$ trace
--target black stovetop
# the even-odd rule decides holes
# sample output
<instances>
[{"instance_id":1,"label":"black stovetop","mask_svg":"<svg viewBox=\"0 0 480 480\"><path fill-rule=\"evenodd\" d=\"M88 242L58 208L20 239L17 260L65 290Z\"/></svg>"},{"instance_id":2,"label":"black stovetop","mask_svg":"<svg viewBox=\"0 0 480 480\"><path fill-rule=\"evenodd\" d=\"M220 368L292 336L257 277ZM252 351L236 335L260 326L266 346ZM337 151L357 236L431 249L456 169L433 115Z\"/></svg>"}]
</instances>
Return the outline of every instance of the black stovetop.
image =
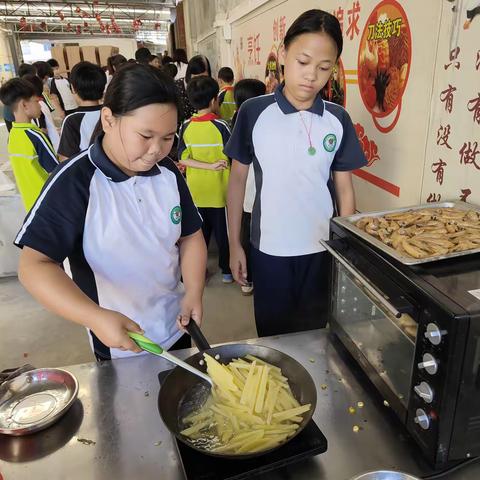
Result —
<instances>
[{"instance_id":1,"label":"black stovetop","mask_svg":"<svg viewBox=\"0 0 480 480\"><path fill-rule=\"evenodd\" d=\"M327 440L313 420L299 434L283 446L269 453L249 459L225 459L204 454L197 451L175 438L177 450L186 480L241 480L250 478L294 463L314 456L323 453L327 450ZM160 384L168 371L158 373Z\"/></svg>"}]
</instances>

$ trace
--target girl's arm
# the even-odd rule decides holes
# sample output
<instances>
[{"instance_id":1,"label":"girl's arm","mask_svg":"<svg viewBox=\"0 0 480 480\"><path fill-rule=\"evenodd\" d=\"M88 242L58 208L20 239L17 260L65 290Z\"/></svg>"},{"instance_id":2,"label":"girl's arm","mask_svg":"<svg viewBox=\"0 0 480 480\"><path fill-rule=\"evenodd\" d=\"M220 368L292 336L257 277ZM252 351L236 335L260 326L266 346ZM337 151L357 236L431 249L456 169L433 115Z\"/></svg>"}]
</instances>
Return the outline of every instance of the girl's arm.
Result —
<instances>
[{"instance_id":1,"label":"girl's arm","mask_svg":"<svg viewBox=\"0 0 480 480\"><path fill-rule=\"evenodd\" d=\"M81 290L65 272L60 265L42 253L28 247L24 247L21 252L19 266L19 279L26 289L43 305L50 311L71 321L91 329L102 342L109 347L137 352L141 351L125 332L128 330L143 333L142 329L134 322L120 313L102 308L85 295Z\"/></svg>"},{"instance_id":2,"label":"girl's arm","mask_svg":"<svg viewBox=\"0 0 480 480\"><path fill-rule=\"evenodd\" d=\"M219 160L214 163L209 163L196 160L192 159L180 159L179 163L188 167L210 170L221 170L226 169L228 164L227 160Z\"/></svg>"},{"instance_id":3,"label":"girl's arm","mask_svg":"<svg viewBox=\"0 0 480 480\"><path fill-rule=\"evenodd\" d=\"M333 174L334 185L339 212L339 216L345 216L355 214L355 195L352 180L352 173L349 171L334 171Z\"/></svg>"},{"instance_id":4,"label":"girl's arm","mask_svg":"<svg viewBox=\"0 0 480 480\"><path fill-rule=\"evenodd\" d=\"M185 294L182 302L180 314L177 319L177 323L180 329L189 323L191 317L200 327L203 313L202 304L202 299L205 282L205 278L207 265L207 249L201 229L191 235L181 238L179 242L180 252L180 263L182 276L185 289Z\"/></svg>"},{"instance_id":5,"label":"girl's arm","mask_svg":"<svg viewBox=\"0 0 480 480\"><path fill-rule=\"evenodd\" d=\"M235 280L242 285L246 285L247 272L246 259L244 251L241 245L240 235L246 182L250 165L245 165L234 159L232 163L228 187L227 202L230 254L230 267Z\"/></svg>"}]
</instances>

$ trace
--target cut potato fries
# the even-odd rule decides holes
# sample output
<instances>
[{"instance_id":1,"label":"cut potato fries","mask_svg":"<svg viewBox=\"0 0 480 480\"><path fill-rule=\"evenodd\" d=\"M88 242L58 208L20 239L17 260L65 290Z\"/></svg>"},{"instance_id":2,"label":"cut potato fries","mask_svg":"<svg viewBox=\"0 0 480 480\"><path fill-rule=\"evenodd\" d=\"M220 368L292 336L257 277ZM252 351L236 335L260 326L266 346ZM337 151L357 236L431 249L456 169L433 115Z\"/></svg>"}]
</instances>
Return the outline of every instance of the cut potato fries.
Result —
<instances>
[{"instance_id":1,"label":"cut potato fries","mask_svg":"<svg viewBox=\"0 0 480 480\"><path fill-rule=\"evenodd\" d=\"M227 365L223 365L208 354L204 354L208 373L212 378L214 385L212 392L206 403L197 411L184 418L183 422L187 427L181 433L194 443L218 453L237 454L248 454L270 449L281 444L295 433L303 419L302 415L310 410L311 404L301 405L293 396L287 379L279 368L251 355L233 360Z\"/></svg>"}]
</instances>

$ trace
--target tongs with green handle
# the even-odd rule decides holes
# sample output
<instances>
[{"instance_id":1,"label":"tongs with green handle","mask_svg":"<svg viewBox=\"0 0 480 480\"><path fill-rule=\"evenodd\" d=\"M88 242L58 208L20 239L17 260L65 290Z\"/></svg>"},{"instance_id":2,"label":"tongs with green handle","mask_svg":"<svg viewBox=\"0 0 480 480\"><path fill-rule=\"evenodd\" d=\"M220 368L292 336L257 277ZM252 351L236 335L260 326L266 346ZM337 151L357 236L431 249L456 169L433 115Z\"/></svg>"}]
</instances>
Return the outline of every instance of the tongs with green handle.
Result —
<instances>
[{"instance_id":1,"label":"tongs with green handle","mask_svg":"<svg viewBox=\"0 0 480 480\"><path fill-rule=\"evenodd\" d=\"M213 386L213 382L210 376L206 374L187 363L181 360L177 357L171 354L147 337L141 334L129 331L127 333L132 340L143 350L152 354L159 356L180 367L189 371L209 383L212 388Z\"/></svg>"}]
</instances>

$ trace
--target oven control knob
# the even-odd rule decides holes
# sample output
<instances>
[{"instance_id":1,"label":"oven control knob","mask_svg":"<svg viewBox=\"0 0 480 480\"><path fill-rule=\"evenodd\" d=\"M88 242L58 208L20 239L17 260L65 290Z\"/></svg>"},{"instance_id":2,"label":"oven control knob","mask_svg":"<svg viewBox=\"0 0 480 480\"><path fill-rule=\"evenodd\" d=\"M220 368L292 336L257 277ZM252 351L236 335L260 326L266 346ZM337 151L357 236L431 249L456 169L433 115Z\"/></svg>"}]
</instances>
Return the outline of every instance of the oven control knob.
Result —
<instances>
[{"instance_id":1,"label":"oven control knob","mask_svg":"<svg viewBox=\"0 0 480 480\"><path fill-rule=\"evenodd\" d=\"M425 370L428 374L433 375L437 373L438 369L438 361L429 353L427 353L423 355L422 362L418 363L418 368L421 369L425 369Z\"/></svg>"},{"instance_id":2,"label":"oven control knob","mask_svg":"<svg viewBox=\"0 0 480 480\"><path fill-rule=\"evenodd\" d=\"M429 323L427 326L426 331L424 334L425 338L426 338L434 345L439 345L441 342L442 338L446 333L446 331L441 331L438 326L434 323Z\"/></svg>"},{"instance_id":3,"label":"oven control knob","mask_svg":"<svg viewBox=\"0 0 480 480\"><path fill-rule=\"evenodd\" d=\"M430 425L430 419L426 412L422 409L417 409L416 411L416 415L413 421L423 429L427 431Z\"/></svg>"},{"instance_id":4,"label":"oven control knob","mask_svg":"<svg viewBox=\"0 0 480 480\"><path fill-rule=\"evenodd\" d=\"M415 386L414 390L417 394L419 396L427 403L431 403L433 401L433 397L434 397L433 391L429 384L425 382L421 382L420 384Z\"/></svg>"}]
</instances>

